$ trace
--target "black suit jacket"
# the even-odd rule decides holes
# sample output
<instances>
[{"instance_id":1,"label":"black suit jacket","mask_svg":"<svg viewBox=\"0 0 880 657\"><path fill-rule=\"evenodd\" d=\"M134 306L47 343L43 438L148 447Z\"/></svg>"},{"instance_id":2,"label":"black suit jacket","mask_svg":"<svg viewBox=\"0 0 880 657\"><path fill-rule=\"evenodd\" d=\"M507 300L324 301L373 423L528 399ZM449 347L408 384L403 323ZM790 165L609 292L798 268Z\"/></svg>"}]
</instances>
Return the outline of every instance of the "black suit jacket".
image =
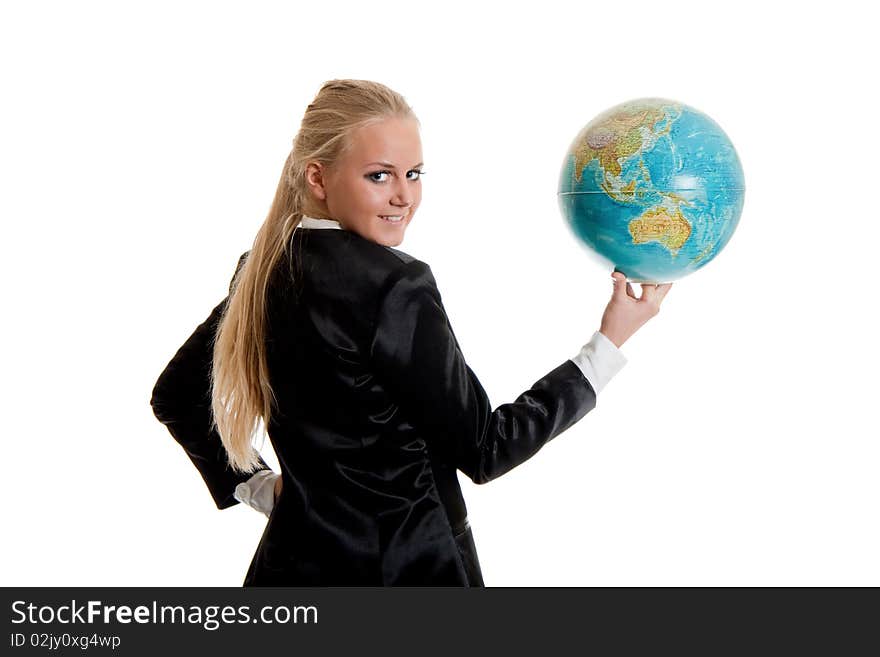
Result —
<instances>
[{"instance_id":1,"label":"black suit jacket","mask_svg":"<svg viewBox=\"0 0 880 657\"><path fill-rule=\"evenodd\" d=\"M460 470L476 483L485 483L519 465L595 407L595 392L575 364L567 359L511 402L493 409L483 387L463 358L429 266L398 250L377 244L347 230L297 228L269 282L267 342L269 377L279 405L267 431L282 468L283 485L246 576L244 585L429 585L482 586L483 580L456 471ZM219 509L235 504L234 487L251 476L234 473L228 465L218 433L210 429L209 377L213 336L226 304L224 299L188 339L162 373L153 391L152 408L197 466Z\"/></svg>"}]
</instances>

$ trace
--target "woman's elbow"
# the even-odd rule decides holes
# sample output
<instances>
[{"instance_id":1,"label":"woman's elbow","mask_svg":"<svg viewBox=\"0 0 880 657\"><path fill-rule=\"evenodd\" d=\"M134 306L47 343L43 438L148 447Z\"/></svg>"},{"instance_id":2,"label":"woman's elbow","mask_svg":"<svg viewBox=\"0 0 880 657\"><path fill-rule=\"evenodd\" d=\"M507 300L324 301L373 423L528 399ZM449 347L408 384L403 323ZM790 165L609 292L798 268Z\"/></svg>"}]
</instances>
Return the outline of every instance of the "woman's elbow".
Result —
<instances>
[{"instance_id":1,"label":"woman's elbow","mask_svg":"<svg viewBox=\"0 0 880 657\"><path fill-rule=\"evenodd\" d=\"M166 425L179 419L191 409L193 404L187 400L179 385L175 384L172 368L168 367L161 375L154 386L151 394L150 403L154 416L162 423Z\"/></svg>"},{"instance_id":2,"label":"woman's elbow","mask_svg":"<svg viewBox=\"0 0 880 657\"><path fill-rule=\"evenodd\" d=\"M155 385L152 391L150 401L150 405L154 415L163 425L173 421L176 415L174 406L168 396L160 378L160 379Z\"/></svg>"}]
</instances>

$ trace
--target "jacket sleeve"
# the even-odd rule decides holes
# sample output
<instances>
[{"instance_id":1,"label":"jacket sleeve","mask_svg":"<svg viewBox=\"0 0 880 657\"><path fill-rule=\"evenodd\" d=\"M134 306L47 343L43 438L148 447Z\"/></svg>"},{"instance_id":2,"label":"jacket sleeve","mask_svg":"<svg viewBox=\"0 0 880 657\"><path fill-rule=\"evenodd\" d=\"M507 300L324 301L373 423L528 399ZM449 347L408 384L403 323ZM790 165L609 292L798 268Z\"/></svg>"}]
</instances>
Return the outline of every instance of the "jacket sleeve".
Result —
<instances>
[{"instance_id":1,"label":"jacket sleeve","mask_svg":"<svg viewBox=\"0 0 880 657\"><path fill-rule=\"evenodd\" d=\"M542 377L512 402L503 404L493 410L484 388L465 361L448 319L430 267L414 259L392 275L383 292L376 319L370 357L378 377L397 398L413 425L424 432L431 447L478 484L486 483L526 461L550 440L567 429L595 407L596 396L589 382L572 360L567 360Z\"/></svg>"},{"instance_id":2,"label":"jacket sleeve","mask_svg":"<svg viewBox=\"0 0 880 657\"><path fill-rule=\"evenodd\" d=\"M237 473L230 467L219 433L212 428L210 376L213 358L214 337L227 303L228 297L215 307L206 320L200 324L176 353L159 377L152 391L151 406L156 418L166 426L173 437L183 448L203 478L219 510L238 504L233 494L237 485L248 480L254 473ZM248 254L244 253L240 258L236 274L244 263ZM260 470L269 468L260 458Z\"/></svg>"}]
</instances>

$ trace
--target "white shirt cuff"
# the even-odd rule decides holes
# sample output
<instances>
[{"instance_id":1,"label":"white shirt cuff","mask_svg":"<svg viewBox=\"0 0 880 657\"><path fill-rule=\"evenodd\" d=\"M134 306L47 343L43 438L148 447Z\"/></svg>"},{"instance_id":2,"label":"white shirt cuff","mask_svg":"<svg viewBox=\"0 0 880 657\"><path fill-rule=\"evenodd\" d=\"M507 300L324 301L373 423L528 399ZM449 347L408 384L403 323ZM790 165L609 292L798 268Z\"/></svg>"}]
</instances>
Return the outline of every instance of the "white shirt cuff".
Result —
<instances>
[{"instance_id":1,"label":"white shirt cuff","mask_svg":"<svg viewBox=\"0 0 880 657\"><path fill-rule=\"evenodd\" d=\"M275 482L280 475L269 469L264 469L256 472L246 481L237 485L234 492L235 499L259 511L268 517L274 505L274 488Z\"/></svg>"},{"instance_id":2,"label":"white shirt cuff","mask_svg":"<svg viewBox=\"0 0 880 657\"><path fill-rule=\"evenodd\" d=\"M627 362L627 360L620 350L606 337L600 331L596 331L588 343L584 345L576 356L571 359L581 371L592 387L597 396L612 377L620 371Z\"/></svg>"}]
</instances>

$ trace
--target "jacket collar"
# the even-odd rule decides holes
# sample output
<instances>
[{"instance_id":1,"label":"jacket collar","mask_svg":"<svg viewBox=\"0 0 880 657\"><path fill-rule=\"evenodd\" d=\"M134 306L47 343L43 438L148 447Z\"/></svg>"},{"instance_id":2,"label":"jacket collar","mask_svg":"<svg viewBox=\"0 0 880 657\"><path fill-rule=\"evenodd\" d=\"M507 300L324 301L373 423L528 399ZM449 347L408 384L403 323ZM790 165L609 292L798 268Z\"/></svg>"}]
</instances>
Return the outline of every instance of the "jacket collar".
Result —
<instances>
[{"instance_id":1,"label":"jacket collar","mask_svg":"<svg viewBox=\"0 0 880 657\"><path fill-rule=\"evenodd\" d=\"M303 214L300 224L302 228L334 229L342 229L342 228L339 222L335 220L314 218Z\"/></svg>"}]
</instances>

